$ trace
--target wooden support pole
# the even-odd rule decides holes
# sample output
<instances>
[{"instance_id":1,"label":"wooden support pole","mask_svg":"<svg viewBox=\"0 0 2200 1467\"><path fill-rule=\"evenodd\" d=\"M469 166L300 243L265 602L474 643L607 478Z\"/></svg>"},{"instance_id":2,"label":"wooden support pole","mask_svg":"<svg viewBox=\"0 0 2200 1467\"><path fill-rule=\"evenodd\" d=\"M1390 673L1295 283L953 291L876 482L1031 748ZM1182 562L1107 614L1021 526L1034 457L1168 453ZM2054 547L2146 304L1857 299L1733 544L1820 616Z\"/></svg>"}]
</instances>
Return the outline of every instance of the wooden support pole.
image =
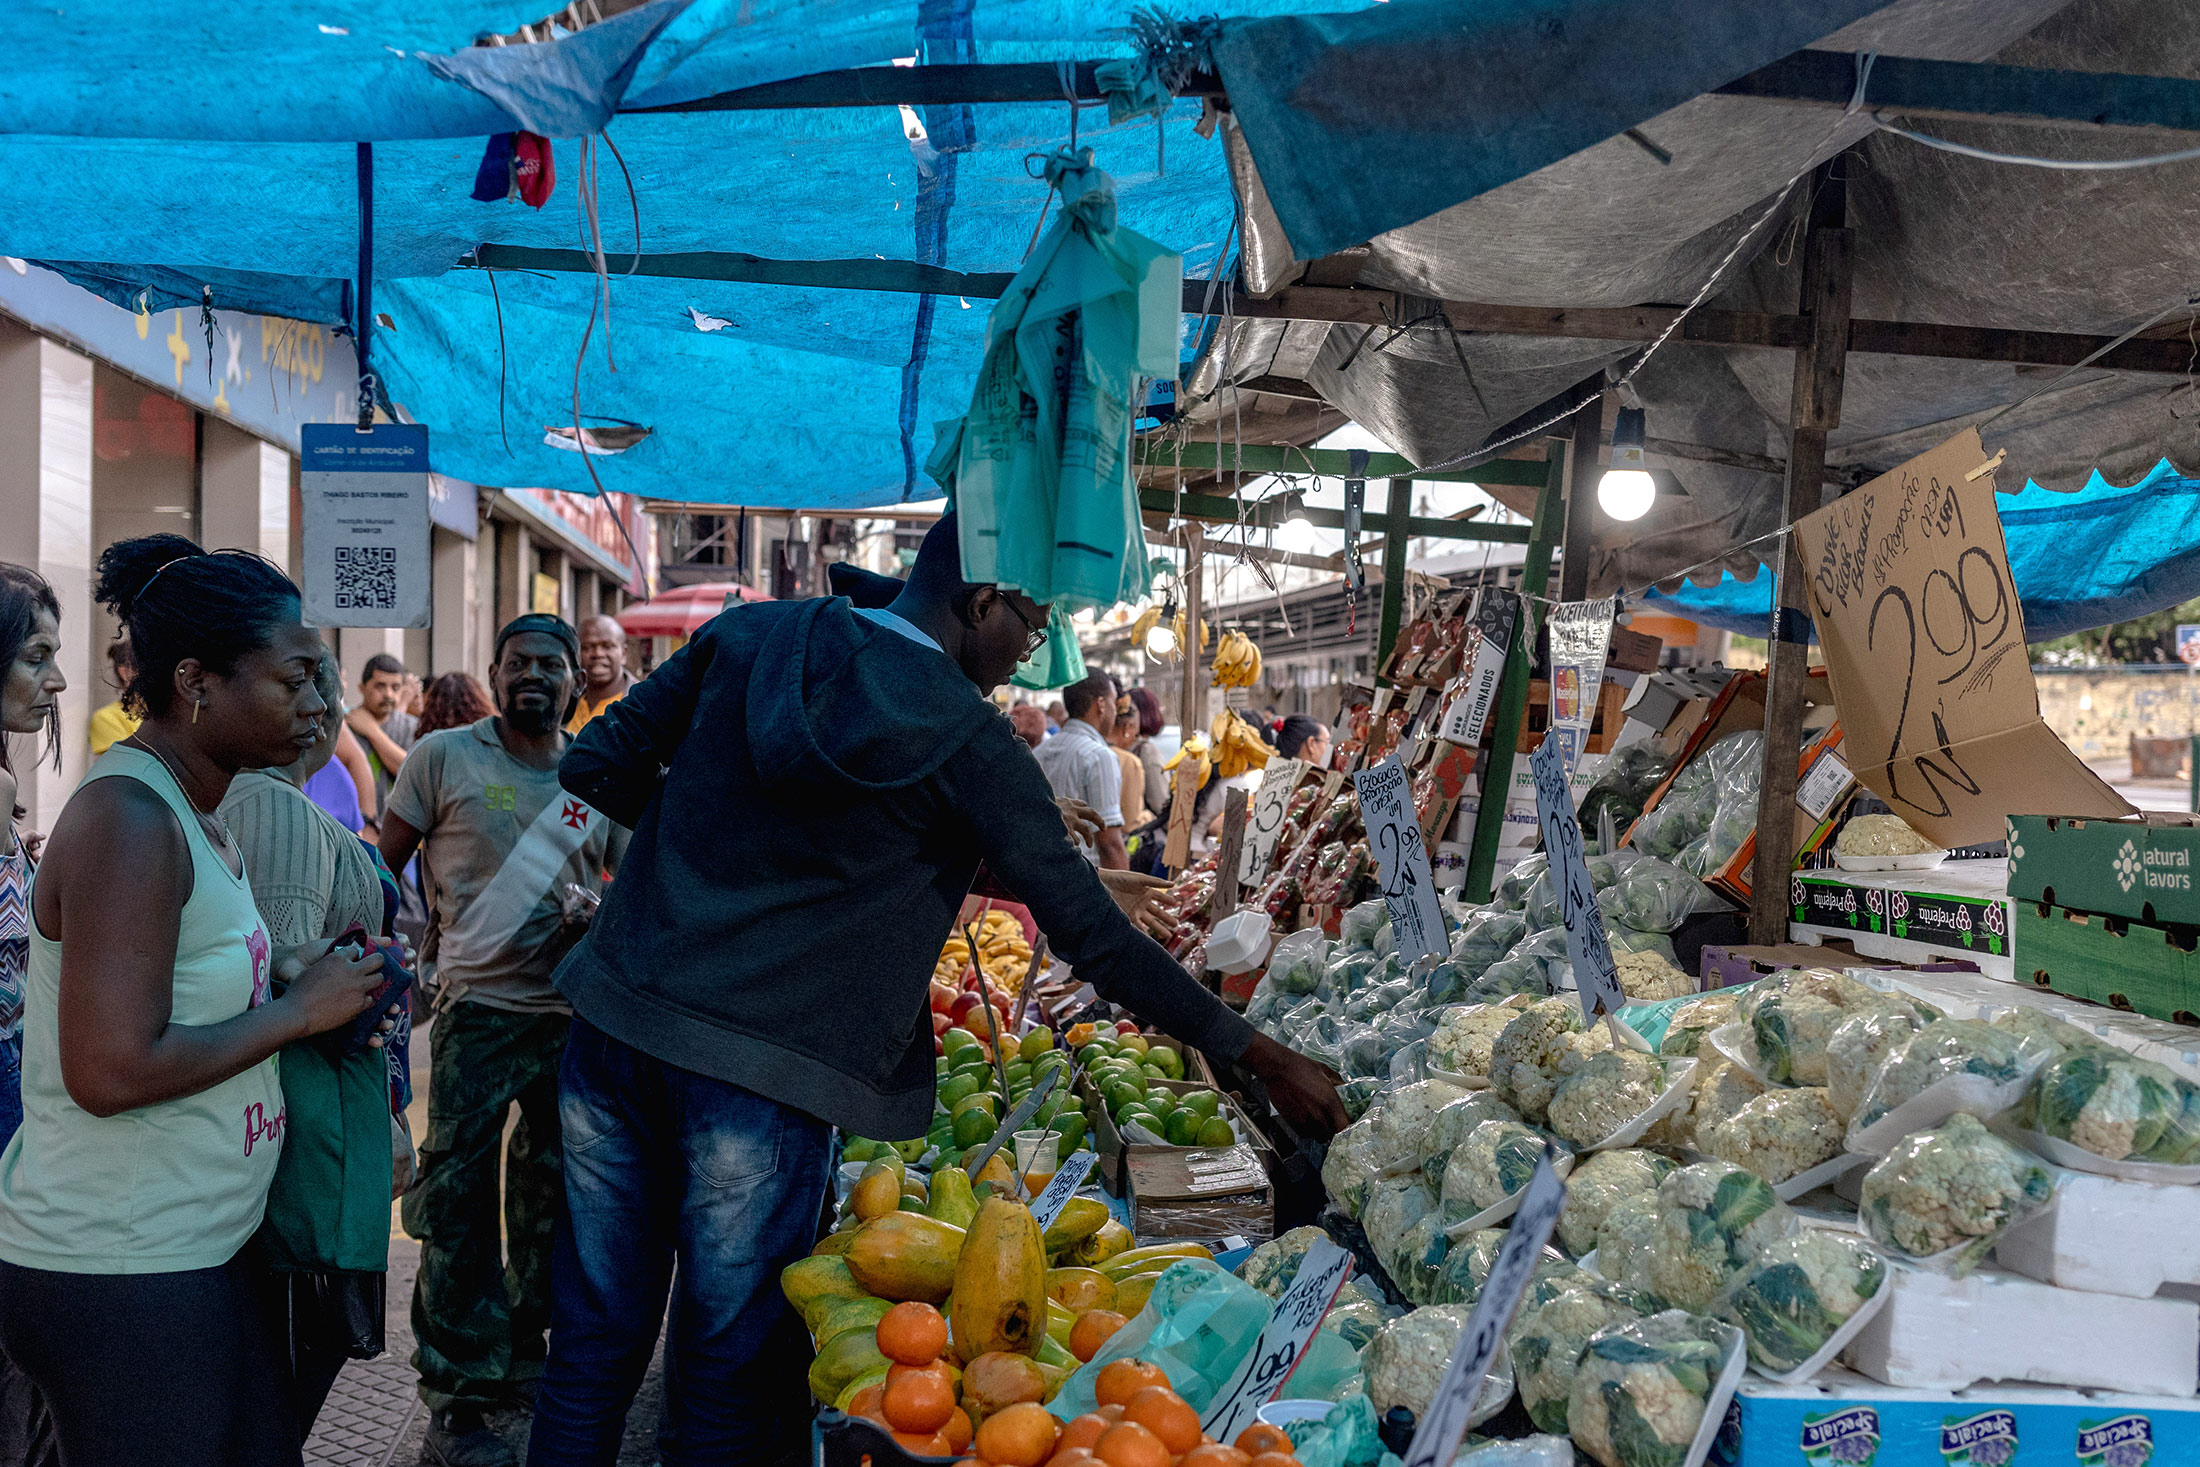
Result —
<instances>
[{"instance_id":1,"label":"wooden support pole","mask_svg":"<svg viewBox=\"0 0 2200 1467\"><path fill-rule=\"evenodd\" d=\"M1827 436L1839 424L1849 326L1853 232L1848 228L1843 157L1821 164L1813 180L1801 286L1801 313L1813 330L1795 358L1791 404L1791 436L1783 524L1787 525L1821 508ZM1785 940L1790 905L1788 887L1794 859L1795 805L1808 647L1807 584L1793 535L1783 541L1771 627L1762 773L1749 925L1751 943L1776 944Z\"/></svg>"},{"instance_id":2,"label":"wooden support pole","mask_svg":"<svg viewBox=\"0 0 2200 1467\"><path fill-rule=\"evenodd\" d=\"M1185 632L1181 649L1183 664L1180 722L1181 738L1186 741L1205 727L1206 680L1200 645L1200 628L1203 612L1202 589L1202 566L1204 555L1203 528L1194 521L1183 527L1185 558L1183 577L1185 604Z\"/></svg>"},{"instance_id":3,"label":"wooden support pole","mask_svg":"<svg viewBox=\"0 0 2200 1467\"><path fill-rule=\"evenodd\" d=\"M1400 631L1405 591L1408 537L1389 533L1383 545L1383 572L1375 665L1378 670L1388 662ZM1409 524L1413 480L1397 476L1389 481L1386 525Z\"/></svg>"},{"instance_id":4,"label":"wooden support pole","mask_svg":"<svg viewBox=\"0 0 2200 1467\"><path fill-rule=\"evenodd\" d=\"M1242 903L1239 873L1249 805L1247 792L1237 788L1226 790L1223 828L1219 837L1216 882L1210 899L1212 919L1217 922L1236 913Z\"/></svg>"},{"instance_id":5,"label":"wooden support pole","mask_svg":"<svg viewBox=\"0 0 2200 1467\"><path fill-rule=\"evenodd\" d=\"M1503 826L1518 743L1525 724L1528 685L1535 649L1526 614L1516 620L1516 629L1490 719L1491 750L1480 775L1478 808L1465 881L1467 901L1482 904L1491 898L1495 860ZM1552 550L1563 512L1563 489L1567 468L1564 440L1552 439L1548 467L1523 565L1522 595L1539 597L1547 591ZM1542 609L1531 606L1537 621L1543 621Z\"/></svg>"},{"instance_id":6,"label":"wooden support pole","mask_svg":"<svg viewBox=\"0 0 2200 1467\"><path fill-rule=\"evenodd\" d=\"M1582 404L1571 420L1570 472L1566 495L1559 600L1572 602L1588 599L1592 539L1606 391Z\"/></svg>"}]
</instances>

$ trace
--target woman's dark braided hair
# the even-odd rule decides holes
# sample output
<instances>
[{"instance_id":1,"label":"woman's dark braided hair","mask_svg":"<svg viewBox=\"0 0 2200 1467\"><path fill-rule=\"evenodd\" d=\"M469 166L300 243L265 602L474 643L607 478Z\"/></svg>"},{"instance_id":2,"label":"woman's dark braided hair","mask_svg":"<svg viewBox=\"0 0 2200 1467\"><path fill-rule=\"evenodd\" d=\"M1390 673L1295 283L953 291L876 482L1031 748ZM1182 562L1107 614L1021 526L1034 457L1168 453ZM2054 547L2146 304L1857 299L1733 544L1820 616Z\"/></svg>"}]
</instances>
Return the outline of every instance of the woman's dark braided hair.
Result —
<instances>
[{"instance_id":1,"label":"woman's dark braided hair","mask_svg":"<svg viewBox=\"0 0 2200 1467\"><path fill-rule=\"evenodd\" d=\"M114 542L101 553L95 596L119 618L129 640L133 669L121 696L125 707L145 718L165 714L175 700L174 672L181 660L195 659L214 674L228 676L243 655L270 644L275 630L299 620L300 591L284 572L259 555L239 550L206 551L179 534L156 534Z\"/></svg>"}]
</instances>

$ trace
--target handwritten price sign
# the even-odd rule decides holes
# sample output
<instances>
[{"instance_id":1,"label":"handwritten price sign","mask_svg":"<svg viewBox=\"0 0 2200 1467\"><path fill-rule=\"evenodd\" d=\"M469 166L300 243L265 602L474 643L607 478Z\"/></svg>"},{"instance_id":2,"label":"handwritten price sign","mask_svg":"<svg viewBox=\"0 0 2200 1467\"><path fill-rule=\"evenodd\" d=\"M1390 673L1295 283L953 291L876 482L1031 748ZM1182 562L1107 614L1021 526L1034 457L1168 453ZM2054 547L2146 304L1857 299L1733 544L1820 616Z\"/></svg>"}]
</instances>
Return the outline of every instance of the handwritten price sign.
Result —
<instances>
[{"instance_id":1,"label":"handwritten price sign","mask_svg":"<svg viewBox=\"0 0 2200 1467\"><path fill-rule=\"evenodd\" d=\"M2131 807L2106 786L2040 719L2023 622L1998 518L1993 469L1976 430L1967 431L1794 524L1815 621L1858 779L1921 833L1947 847L1999 839L2011 810L2050 810L2063 815L2106 816L2131 813Z\"/></svg>"},{"instance_id":2,"label":"handwritten price sign","mask_svg":"<svg viewBox=\"0 0 2200 1467\"><path fill-rule=\"evenodd\" d=\"M1407 775L1395 753L1373 767L1353 774L1371 852L1380 869L1383 897L1390 916L1398 955L1408 964L1424 956L1444 956L1449 950L1443 916Z\"/></svg>"},{"instance_id":3,"label":"handwritten price sign","mask_svg":"<svg viewBox=\"0 0 2200 1467\"><path fill-rule=\"evenodd\" d=\"M1292 1282L1279 1299L1273 1315L1228 1386L1216 1397L1202 1423L1203 1430L1216 1441L1229 1442L1254 1421L1257 1409L1274 1399L1295 1368L1352 1270L1350 1254L1326 1239L1316 1242L1303 1257Z\"/></svg>"},{"instance_id":4,"label":"handwritten price sign","mask_svg":"<svg viewBox=\"0 0 2200 1467\"><path fill-rule=\"evenodd\" d=\"M1274 758L1267 765L1252 805L1244 836L1239 871L1240 884L1249 889L1257 886L1266 878L1280 835L1290 798L1307 766L1303 760Z\"/></svg>"},{"instance_id":5,"label":"handwritten price sign","mask_svg":"<svg viewBox=\"0 0 2200 1467\"><path fill-rule=\"evenodd\" d=\"M1082 1149L1072 1153L1033 1201L1030 1210L1042 1232L1053 1223L1063 1207L1089 1174L1097 1160L1096 1152Z\"/></svg>"},{"instance_id":6,"label":"handwritten price sign","mask_svg":"<svg viewBox=\"0 0 2200 1467\"><path fill-rule=\"evenodd\" d=\"M1584 1018L1592 1023L1600 1013L1615 1013L1627 1002L1616 978L1616 969L1585 862L1582 836L1569 786L1567 761L1559 740L1547 736L1529 760L1537 797L1537 808L1550 877L1557 891L1567 944Z\"/></svg>"},{"instance_id":7,"label":"handwritten price sign","mask_svg":"<svg viewBox=\"0 0 2200 1467\"><path fill-rule=\"evenodd\" d=\"M1422 1415L1403 1461L1405 1467L1450 1467L1467 1428L1468 1419L1490 1365L1532 1276L1566 1199L1566 1186L1553 1170L1548 1149L1529 1184L1478 1299L1427 1411Z\"/></svg>"}]
</instances>

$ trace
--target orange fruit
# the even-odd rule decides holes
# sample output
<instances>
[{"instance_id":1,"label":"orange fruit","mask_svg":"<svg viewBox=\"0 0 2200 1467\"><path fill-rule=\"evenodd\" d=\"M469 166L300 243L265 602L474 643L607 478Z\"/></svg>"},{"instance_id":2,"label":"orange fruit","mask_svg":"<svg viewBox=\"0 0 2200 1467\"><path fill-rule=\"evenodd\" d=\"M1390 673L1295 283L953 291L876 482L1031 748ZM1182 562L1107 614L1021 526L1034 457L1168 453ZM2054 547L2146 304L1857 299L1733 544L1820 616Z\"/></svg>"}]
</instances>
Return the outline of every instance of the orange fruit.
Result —
<instances>
[{"instance_id":1,"label":"orange fruit","mask_svg":"<svg viewBox=\"0 0 2200 1467\"><path fill-rule=\"evenodd\" d=\"M974 1434L972 1422L967 1412L958 1406L951 1414L946 1425L940 1433L948 1439L952 1451L959 1455L970 1448Z\"/></svg>"},{"instance_id":2,"label":"orange fruit","mask_svg":"<svg viewBox=\"0 0 2200 1467\"><path fill-rule=\"evenodd\" d=\"M936 1433L916 1433L897 1430L891 1434L897 1445L914 1454L922 1456L943 1457L950 1454L944 1437Z\"/></svg>"},{"instance_id":3,"label":"orange fruit","mask_svg":"<svg viewBox=\"0 0 2200 1467\"><path fill-rule=\"evenodd\" d=\"M1233 1444L1236 1449L1251 1456L1272 1452L1291 1453L1294 1448L1287 1434L1279 1428L1265 1423L1256 1423L1240 1433Z\"/></svg>"},{"instance_id":4,"label":"orange fruit","mask_svg":"<svg viewBox=\"0 0 2200 1467\"><path fill-rule=\"evenodd\" d=\"M896 1304L879 1321L876 1327L876 1342L880 1351L891 1361L910 1366L924 1366L938 1359L948 1346L948 1328L945 1318L930 1304L911 1301Z\"/></svg>"},{"instance_id":5,"label":"orange fruit","mask_svg":"<svg viewBox=\"0 0 2200 1467\"><path fill-rule=\"evenodd\" d=\"M1097 1375L1094 1385L1097 1400L1102 1405L1126 1405L1138 1392L1150 1386L1168 1386L1168 1379L1159 1366L1131 1358L1110 1361Z\"/></svg>"},{"instance_id":6,"label":"orange fruit","mask_svg":"<svg viewBox=\"0 0 2200 1467\"><path fill-rule=\"evenodd\" d=\"M885 1383L888 1387L906 1375L919 1374L937 1377L947 1383L951 1394L959 1394L959 1374L950 1362L943 1360L937 1360L921 1365L914 1366L895 1363L888 1366Z\"/></svg>"},{"instance_id":7,"label":"orange fruit","mask_svg":"<svg viewBox=\"0 0 2200 1467\"><path fill-rule=\"evenodd\" d=\"M1298 1460L1290 1451L1270 1451L1253 1454L1249 1467L1300 1467Z\"/></svg>"},{"instance_id":8,"label":"orange fruit","mask_svg":"<svg viewBox=\"0 0 2200 1467\"><path fill-rule=\"evenodd\" d=\"M1139 1391L1125 1407L1125 1421L1143 1426L1161 1440L1172 1456L1182 1455L1200 1444L1201 1430L1198 1414L1172 1390L1165 1386L1149 1386Z\"/></svg>"},{"instance_id":9,"label":"orange fruit","mask_svg":"<svg viewBox=\"0 0 2200 1467\"><path fill-rule=\"evenodd\" d=\"M882 1408L888 1424L897 1432L928 1436L944 1428L957 1409L955 1398L944 1372L912 1370L897 1380L890 1380L883 1391Z\"/></svg>"},{"instance_id":10,"label":"orange fruit","mask_svg":"<svg viewBox=\"0 0 2200 1467\"><path fill-rule=\"evenodd\" d=\"M1217 1443L1207 1442L1193 1448L1180 1458L1177 1467L1249 1467L1250 1459L1247 1454L1234 1447Z\"/></svg>"},{"instance_id":11,"label":"orange fruit","mask_svg":"<svg viewBox=\"0 0 2200 1467\"><path fill-rule=\"evenodd\" d=\"M1089 1362L1107 1340L1128 1322L1120 1313L1103 1309L1091 1309L1077 1317L1066 1342L1067 1349L1081 1362Z\"/></svg>"},{"instance_id":12,"label":"orange fruit","mask_svg":"<svg viewBox=\"0 0 2200 1467\"><path fill-rule=\"evenodd\" d=\"M1111 1427L1100 1439L1093 1453L1105 1467L1172 1467L1172 1454L1158 1436L1142 1425L1127 1420Z\"/></svg>"},{"instance_id":13,"label":"orange fruit","mask_svg":"<svg viewBox=\"0 0 2200 1467\"><path fill-rule=\"evenodd\" d=\"M1098 1415L1111 1426L1122 1422L1124 1418L1125 1406L1120 1403L1099 1406L1093 1414Z\"/></svg>"},{"instance_id":14,"label":"orange fruit","mask_svg":"<svg viewBox=\"0 0 2200 1467\"><path fill-rule=\"evenodd\" d=\"M1090 1450L1097 1442L1099 1438L1115 1422L1097 1413L1088 1413L1072 1420L1062 1429L1056 1444L1057 1452L1072 1450Z\"/></svg>"},{"instance_id":15,"label":"orange fruit","mask_svg":"<svg viewBox=\"0 0 2200 1467\"><path fill-rule=\"evenodd\" d=\"M847 1415L870 1419L885 1425L885 1418L882 1411L883 1384L874 1384L859 1390L851 1399L847 1411Z\"/></svg>"},{"instance_id":16,"label":"orange fruit","mask_svg":"<svg viewBox=\"0 0 2200 1467\"><path fill-rule=\"evenodd\" d=\"M1089 1449L1078 1448L1074 1449L1059 1449L1049 1460L1045 1467L1095 1467L1099 1460Z\"/></svg>"},{"instance_id":17,"label":"orange fruit","mask_svg":"<svg viewBox=\"0 0 2200 1467\"><path fill-rule=\"evenodd\" d=\"M998 1467L1040 1467L1054 1451L1060 1423L1041 1405L1029 1402L1012 1404L988 1417L977 1430L975 1444L979 1456Z\"/></svg>"}]
</instances>

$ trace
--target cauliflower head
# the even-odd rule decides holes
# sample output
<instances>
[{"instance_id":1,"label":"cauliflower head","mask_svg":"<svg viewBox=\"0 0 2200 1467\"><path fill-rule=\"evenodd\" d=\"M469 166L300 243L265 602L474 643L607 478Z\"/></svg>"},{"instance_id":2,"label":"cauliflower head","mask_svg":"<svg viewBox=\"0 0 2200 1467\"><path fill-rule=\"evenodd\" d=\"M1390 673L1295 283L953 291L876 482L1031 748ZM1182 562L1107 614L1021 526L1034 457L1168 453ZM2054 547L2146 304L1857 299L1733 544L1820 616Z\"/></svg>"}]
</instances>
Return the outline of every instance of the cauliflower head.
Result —
<instances>
[{"instance_id":1,"label":"cauliflower head","mask_svg":"<svg viewBox=\"0 0 2200 1467\"><path fill-rule=\"evenodd\" d=\"M1369 1185L1361 1221L1371 1247L1387 1269L1398 1256L1414 1224L1435 1207L1436 1201L1422 1182L1420 1173L1416 1170L1402 1175L1379 1178Z\"/></svg>"},{"instance_id":2,"label":"cauliflower head","mask_svg":"<svg viewBox=\"0 0 2200 1467\"><path fill-rule=\"evenodd\" d=\"M1712 1130L1703 1149L1776 1185L1841 1154L1845 1141L1846 1125L1830 1103L1825 1086L1774 1090L1748 1102Z\"/></svg>"},{"instance_id":3,"label":"cauliflower head","mask_svg":"<svg viewBox=\"0 0 2200 1467\"><path fill-rule=\"evenodd\" d=\"M1473 1076L1487 1076L1491 1073L1492 1053L1497 1036L1534 1001L1526 995L1513 995L1495 1003L1461 1005L1444 1011L1429 1039L1428 1059L1431 1065L1450 1072Z\"/></svg>"},{"instance_id":4,"label":"cauliflower head","mask_svg":"<svg viewBox=\"0 0 2200 1467\"><path fill-rule=\"evenodd\" d=\"M1415 1309L1382 1325L1367 1345L1361 1361L1368 1396L1379 1418L1391 1408L1402 1405L1418 1417L1425 1414L1472 1312L1470 1305L1448 1304ZM1510 1364L1501 1373L1494 1364L1471 1418L1481 1419L1501 1408L1513 1385Z\"/></svg>"},{"instance_id":5,"label":"cauliflower head","mask_svg":"<svg viewBox=\"0 0 2200 1467\"><path fill-rule=\"evenodd\" d=\"M1787 1373L1802 1367L1885 1283L1889 1265L1869 1244L1850 1234L1806 1227L1794 1235L1768 1245L1753 1263L1732 1280L1711 1312L1745 1331L1752 1360L1767 1373Z\"/></svg>"},{"instance_id":6,"label":"cauliflower head","mask_svg":"<svg viewBox=\"0 0 2200 1467\"><path fill-rule=\"evenodd\" d=\"M1649 1258L1660 1232L1655 1191L1623 1195L1607 1211L1597 1232L1596 1263L1598 1275L1644 1293L1652 1293L1649 1277Z\"/></svg>"},{"instance_id":7,"label":"cauliflower head","mask_svg":"<svg viewBox=\"0 0 2200 1467\"><path fill-rule=\"evenodd\" d=\"M1326 1233L1318 1227L1301 1226L1256 1247L1236 1269L1236 1276L1271 1299L1279 1298L1293 1280L1306 1253L1318 1242L1326 1240Z\"/></svg>"},{"instance_id":8,"label":"cauliflower head","mask_svg":"<svg viewBox=\"0 0 2200 1467\"><path fill-rule=\"evenodd\" d=\"M1456 1224L1502 1202L1526 1186L1552 1137L1519 1121L1488 1120L1477 1126L1453 1152L1446 1166L1441 1187L1441 1202L1448 1223Z\"/></svg>"},{"instance_id":9,"label":"cauliflower head","mask_svg":"<svg viewBox=\"0 0 2200 1467\"><path fill-rule=\"evenodd\" d=\"M1677 1310L1670 1311L1606 1327L1590 1337L1577 1362L1569 1396L1568 1421L1573 1443L1605 1467L1682 1467L1729 1353L1740 1346L1739 1332L1724 1322Z\"/></svg>"},{"instance_id":10,"label":"cauliflower head","mask_svg":"<svg viewBox=\"0 0 2200 1467\"><path fill-rule=\"evenodd\" d=\"M1835 848L1838 854L1863 857L1902 856L1934 853L1942 849L1912 828L1899 816L1891 814L1870 814L1852 817L1836 840Z\"/></svg>"},{"instance_id":11,"label":"cauliflower head","mask_svg":"<svg viewBox=\"0 0 2200 1467\"><path fill-rule=\"evenodd\" d=\"M1533 1308L1524 1305L1508 1336L1517 1386L1529 1416L1540 1430L1562 1435L1566 1433L1569 1398L1576 1365L1589 1338L1602 1329L1642 1317L1640 1302L1628 1289L1606 1282L1595 1281L1565 1291Z\"/></svg>"},{"instance_id":12,"label":"cauliflower head","mask_svg":"<svg viewBox=\"0 0 2200 1467\"><path fill-rule=\"evenodd\" d=\"M1720 1123L1768 1089L1747 1069L1714 1053L1698 1060L1698 1070L1684 1116L1673 1126L1673 1143L1698 1150L1705 1150L1710 1135Z\"/></svg>"},{"instance_id":13,"label":"cauliflower head","mask_svg":"<svg viewBox=\"0 0 2200 1467\"><path fill-rule=\"evenodd\" d=\"M2160 1064L2142 1060L2109 1046L2087 1041L2065 1050L2043 1072L2036 1086L2034 1123L2039 1130L2111 1160L2188 1164L2200 1155L2200 1089Z\"/></svg>"},{"instance_id":14,"label":"cauliflower head","mask_svg":"<svg viewBox=\"0 0 2200 1467\"><path fill-rule=\"evenodd\" d=\"M1734 1020L1737 1004L1736 995L1715 990L1676 1008L1669 1017L1667 1027L1659 1046L1659 1052L1667 1056L1686 1057L1699 1056L1704 1047L1704 1038L1710 1031Z\"/></svg>"},{"instance_id":15,"label":"cauliflower head","mask_svg":"<svg viewBox=\"0 0 2200 1467\"><path fill-rule=\"evenodd\" d=\"M1374 1147L1374 1124L1381 1108L1377 1106L1337 1135L1330 1143L1321 1168L1321 1178L1325 1192L1347 1216L1356 1219L1361 1218L1367 1190L1377 1171L1372 1159Z\"/></svg>"},{"instance_id":16,"label":"cauliflower head","mask_svg":"<svg viewBox=\"0 0 2200 1467\"><path fill-rule=\"evenodd\" d=\"M1444 1271L1448 1284L1456 1291L1458 1303L1471 1305L1476 1301L1506 1236L1504 1228L1486 1228L1472 1232L1453 1242L1445 1262Z\"/></svg>"},{"instance_id":17,"label":"cauliflower head","mask_svg":"<svg viewBox=\"0 0 2200 1467\"><path fill-rule=\"evenodd\" d=\"M1655 1152L1630 1147L1593 1153L1569 1174L1567 1196L1556 1230L1561 1244L1577 1258L1599 1247L1599 1231L1612 1208L1624 1197L1639 1195L1654 1198L1659 1182L1674 1169L1674 1163Z\"/></svg>"},{"instance_id":18,"label":"cauliflower head","mask_svg":"<svg viewBox=\"0 0 2200 1467\"><path fill-rule=\"evenodd\" d=\"M1701 1310L1709 1306L1732 1276L1752 1262L1767 1245L1794 1232L1799 1223L1765 1180L1726 1161L1705 1161L1680 1168L1662 1181L1658 1195L1658 1231L1649 1253L1646 1272L1648 1287L1661 1298L1684 1309Z\"/></svg>"},{"instance_id":19,"label":"cauliflower head","mask_svg":"<svg viewBox=\"0 0 2200 1467\"><path fill-rule=\"evenodd\" d=\"M1583 1026L1578 1003L1571 996L1537 1001L1516 1015L1493 1041L1490 1075L1493 1090L1527 1119L1537 1123L1543 1118L1554 1080L1545 1068L1555 1069L1568 1037L1582 1032Z\"/></svg>"},{"instance_id":20,"label":"cauliflower head","mask_svg":"<svg viewBox=\"0 0 2200 1467\"><path fill-rule=\"evenodd\" d=\"M1469 1094L1466 1090L1438 1080L1424 1080L1401 1087L1386 1098L1379 1111L1371 1113L1374 1117L1372 1160L1378 1171L1394 1171L1419 1164L1424 1139L1438 1111L1444 1106Z\"/></svg>"},{"instance_id":21,"label":"cauliflower head","mask_svg":"<svg viewBox=\"0 0 2200 1467\"><path fill-rule=\"evenodd\" d=\"M1518 1114L1490 1091L1481 1089L1446 1105L1436 1113L1424 1142L1422 1168L1424 1179L1433 1190L1440 1190L1445 1167L1456 1148L1476 1127L1488 1120L1520 1121Z\"/></svg>"},{"instance_id":22,"label":"cauliflower head","mask_svg":"<svg viewBox=\"0 0 2200 1467\"><path fill-rule=\"evenodd\" d=\"M1613 954L1616 977L1623 993L1632 1002L1651 1002L1681 997L1698 991L1698 982L1657 951L1627 951L1614 949Z\"/></svg>"},{"instance_id":23,"label":"cauliflower head","mask_svg":"<svg viewBox=\"0 0 2200 1467\"><path fill-rule=\"evenodd\" d=\"M1451 1244L1445 1230L1445 1216L1440 1209L1426 1212L1409 1227L1393 1253L1380 1259L1399 1292L1414 1306L1458 1302L1459 1292L1446 1276L1444 1267Z\"/></svg>"},{"instance_id":24,"label":"cauliflower head","mask_svg":"<svg viewBox=\"0 0 2200 1467\"><path fill-rule=\"evenodd\" d=\"M1773 974L1759 981L1738 1008L1738 1018L1748 1023L1764 1077L1780 1084L1821 1085L1826 1084L1826 1045L1832 1031L1848 1014L1877 1005L1880 995L1868 986L1830 969L1800 969Z\"/></svg>"},{"instance_id":25,"label":"cauliflower head","mask_svg":"<svg viewBox=\"0 0 2200 1467\"><path fill-rule=\"evenodd\" d=\"M2037 1073L2053 1055L2050 1044L2028 1035L2014 1034L1983 1021L1946 1019L1930 1023L1896 1044L1878 1070L1853 1118L1857 1126L1868 1126L1940 1082L1962 1075L1976 1075L1996 1084L2019 1082Z\"/></svg>"},{"instance_id":26,"label":"cauliflower head","mask_svg":"<svg viewBox=\"0 0 2200 1467\"><path fill-rule=\"evenodd\" d=\"M1894 1048L1926 1022L1907 1003L1891 1002L1859 1011L1842 1020L1829 1035L1826 1051L1828 1101L1844 1122L1855 1114L1878 1069Z\"/></svg>"},{"instance_id":27,"label":"cauliflower head","mask_svg":"<svg viewBox=\"0 0 2200 1467\"><path fill-rule=\"evenodd\" d=\"M1577 1146L1592 1146L1621 1128L1655 1104L1666 1084L1665 1063L1656 1056L1629 1049L1609 1048L1588 1058L1557 1083L1549 1103L1548 1118L1552 1131Z\"/></svg>"},{"instance_id":28,"label":"cauliflower head","mask_svg":"<svg viewBox=\"0 0 2200 1467\"><path fill-rule=\"evenodd\" d=\"M1957 1277L1970 1271L2009 1225L2036 1211L2053 1194L2052 1174L2044 1164L1987 1130L1977 1118L1959 1112L1935 1129L1905 1138L1864 1176L1858 1213L1870 1238L1882 1248L1910 1259L1924 1260L1954 1254L1944 1266Z\"/></svg>"}]
</instances>

